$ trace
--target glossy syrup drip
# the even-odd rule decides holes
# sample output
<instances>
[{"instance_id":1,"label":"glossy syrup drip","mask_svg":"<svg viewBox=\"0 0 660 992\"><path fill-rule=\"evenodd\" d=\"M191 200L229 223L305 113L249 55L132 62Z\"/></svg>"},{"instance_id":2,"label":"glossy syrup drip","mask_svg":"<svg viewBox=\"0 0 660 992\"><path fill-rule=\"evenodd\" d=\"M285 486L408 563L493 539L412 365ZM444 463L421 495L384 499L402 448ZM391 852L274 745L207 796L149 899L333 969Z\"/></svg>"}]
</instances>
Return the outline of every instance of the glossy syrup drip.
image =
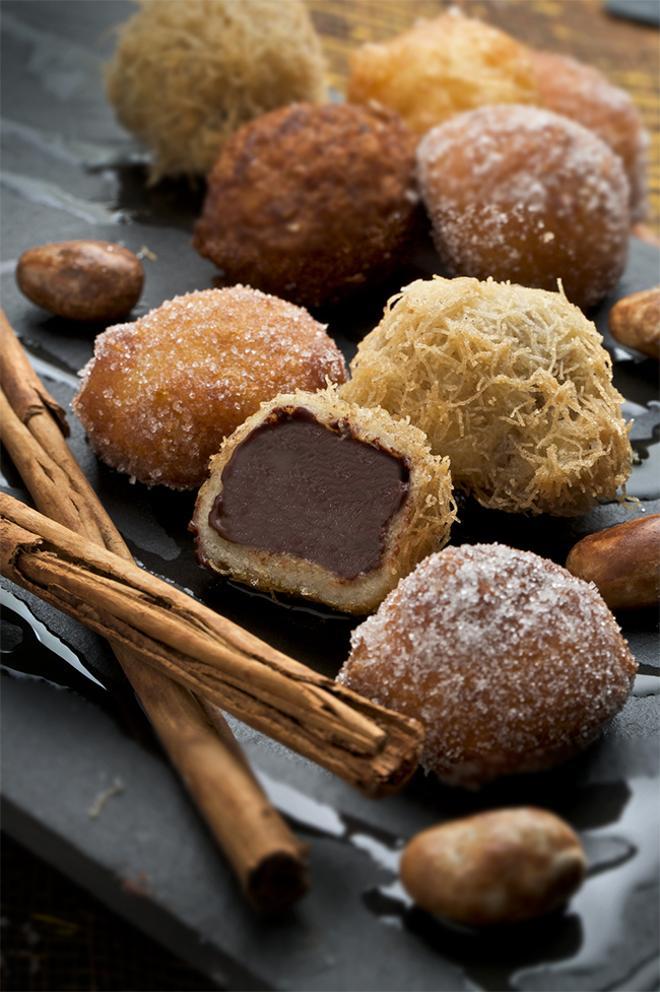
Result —
<instances>
[{"instance_id":1,"label":"glossy syrup drip","mask_svg":"<svg viewBox=\"0 0 660 992\"><path fill-rule=\"evenodd\" d=\"M0 605L2 613L2 636L0 650L0 670L3 677L44 682L56 689L75 692L110 715L122 731L151 750L156 750L157 746L150 727L117 663L111 657L93 671L73 645L68 643L35 614L27 603L3 584L0 588Z\"/></svg>"},{"instance_id":2,"label":"glossy syrup drip","mask_svg":"<svg viewBox=\"0 0 660 992\"><path fill-rule=\"evenodd\" d=\"M498 989L578 987L579 974L603 960L619 943L623 908L657 872L658 851L654 828L657 799L657 780L637 776L627 783L612 781L586 787L591 799L599 799L601 808L609 808L611 818L604 824L591 824L588 813L582 827L579 809L574 817L587 854L589 867L586 882L565 910L525 924L478 932L434 918L415 907L398 880L398 863L405 839L349 816L261 772L260 781L278 808L302 831L348 845L362 853L386 880L362 893L363 907L382 924L414 935L426 950L454 963L476 988ZM545 976L549 984L539 984L539 976ZM603 914L603 905L609 903L608 913Z\"/></svg>"},{"instance_id":3,"label":"glossy syrup drip","mask_svg":"<svg viewBox=\"0 0 660 992\"><path fill-rule=\"evenodd\" d=\"M628 495L643 499L660 499L660 402L651 399L645 406L628 401L623 404L623 413L625 418L632 421L630 438L635 457L632 473L626 488Z\"/></svg>"},{"instance_id":4,"label":"glossy syrup drip","mask_svg":"<svg viewBox=\"0 0 660 992\"><path fill-rule=\"evenodd\" d=\"M579 948L559 969L551 969L561 973L567 988L573 975L576 981L580 973L603 962L608 955L613 955L622 944L622 923L627 905L632 902L637 891L657 880L658 868L657 818L658 788L657 780L645 777L633 777L627 781L628 799L615 820L585 834L585 843L592 860L600 850L605 853L605 862L591 861L590 877L571 902L571 911L580 918L582 938ZM526 969L519 973L520 979L526 984L533 975L546 974L547 965L535 969ZM606 914L602 910L603 905L609 906Z\"/></svg>"},{"instance_id":5,"label":"glossy syrup drip","mask_svg":"<svg viewBox=\"0 0 660 992\"><path fill-rule=\"evenodd\" d=\"M104 692L106 687L84 664L74 650L38 619L25 603L9 589L2 587L0 591L0 604L2 609L3 634L1 651L4 667L17 674L42 678L58 686L75 688L81 686L87 689L86 681Z\"/></svg>"},{"instance_id":6,"label":"glossy syrup drip","mask_svg":"<svg viewBox=\"0 0 660 992\"><path fill-rule=\"evenodd\" d=\"M621 923L625 907L658 872L658 848L655 830L658 780L647 778L635 778L626 783L602 783L601 790L624 791L626 800L610 822L599 828L580 831L589 864L587 879L564 912L556 912L540 920L490 931L471 931L431 917L413 905L399 882L393 865L391 882L363 893L364 905L386 925L407 928L438 953L462 966L466 975L479 988L507 989L530 988L580 988L579 976L606 960L621 942ZM602 912L609 899L608 913ZM367 849L374 847L370 839Z\"/></svg>"}]
</instances>

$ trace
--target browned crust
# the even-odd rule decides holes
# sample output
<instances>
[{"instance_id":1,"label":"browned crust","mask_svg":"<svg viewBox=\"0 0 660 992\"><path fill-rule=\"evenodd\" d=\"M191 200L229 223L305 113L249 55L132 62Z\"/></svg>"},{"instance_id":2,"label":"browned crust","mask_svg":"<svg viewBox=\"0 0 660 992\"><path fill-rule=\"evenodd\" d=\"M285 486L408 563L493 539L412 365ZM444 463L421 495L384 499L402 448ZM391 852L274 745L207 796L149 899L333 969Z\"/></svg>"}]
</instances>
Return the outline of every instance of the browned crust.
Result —
<instances>
[{"instance_id":1,"label":"browned crust","mask_svg":"<svg viewBox=\"0 0 660 992\"><path fill-rule=\"evenodd\" d=\"M375 277L381 278L394 266L413 230L417 201L414 182L414 138L396 114L381 108L333 104L325 105L297 104L277 110L242 127L226 144L210 176L203 214L195 228L194 247L221 268L229 279L249 284L308 306L317 306L345 295Z\"/></svg>"}]
</instances>

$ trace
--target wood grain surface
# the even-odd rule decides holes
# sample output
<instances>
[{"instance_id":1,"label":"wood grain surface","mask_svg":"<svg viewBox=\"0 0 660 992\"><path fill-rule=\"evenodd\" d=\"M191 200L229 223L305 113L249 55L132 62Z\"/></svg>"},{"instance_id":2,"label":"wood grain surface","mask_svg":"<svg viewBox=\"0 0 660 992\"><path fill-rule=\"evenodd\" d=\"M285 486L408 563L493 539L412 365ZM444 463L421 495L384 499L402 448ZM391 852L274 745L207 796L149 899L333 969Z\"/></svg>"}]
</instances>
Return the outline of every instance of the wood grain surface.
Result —
<instances>
[{"instance_id":1,"label":"wood grain surface","mask_svg":"<svg viewBox=\"0 0 660 992\"><path fill-rule=\"evenodd\" d=\"M657 29L633 21L614 18L606 13L601 0L460 0L457 4L469 15L481 18L535 47L550 49L579 58L596 66L614 83L628 90L639 108L651 136L649 160L649 209L647 222L660 237L660 108L659 104L660 46ZM408 27L416 18L434 16L451 4L442 0L308 0L315 24L322 35L329 66L331 83L342 91L345 79L348 53L353 47L366 41L381 40Z\"/></svg>"}]
</instances>

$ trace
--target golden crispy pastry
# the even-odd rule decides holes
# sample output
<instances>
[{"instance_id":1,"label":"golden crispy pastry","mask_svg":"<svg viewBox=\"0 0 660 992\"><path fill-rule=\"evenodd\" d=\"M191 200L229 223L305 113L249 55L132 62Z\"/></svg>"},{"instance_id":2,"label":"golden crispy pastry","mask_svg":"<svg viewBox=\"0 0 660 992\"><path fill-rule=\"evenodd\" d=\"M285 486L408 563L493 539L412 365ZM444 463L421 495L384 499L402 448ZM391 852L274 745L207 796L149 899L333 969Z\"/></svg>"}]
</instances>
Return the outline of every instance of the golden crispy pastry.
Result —
<instances>
[{"instance_id":1,"label":"golden crispy pastry","mask_svg":"<svg viewBox=\"0 0 660 992\"><path fill-rule=\"evenodd\" d=\"M431 455L425 436L413 426L393 419L385 411L364 409L341 400L334 389L316 393L297 392L281 395L268 402L226 439L219 454L211 462L209 478L200 490L193 519L200 561L211 568L262 589L280 591L309 598L348 612L364 613L374 609L397 582L428 553L445 545L455 513L448 460Z\"/></svg>"},{"instance_id":2,"label":"golden crispy pastry","mask_svg":"<svg viewBox=\"0 0 660 992\"><path fill-rule=\"evenodd\" d=\"M594 67L567 56L545 51L529 51L540 98L539 102L548 109L572 119L593 131L621 157L630 184L630 207L633 222L643 219L646 213L647 178L646 173L649 136L643 126L640 114L629 94L610 83L602 73Z\"/></svg>"},{"instance_id":3,"label":"golden crispy pastry","mask_svg":"<svg viewBox=\"0 0 660 992\"><path fill-rule=\"evenodd\" d=\"M428 133L418 147L418 174L423 198L432 221L435 245L449 273L514 281L527 286L555 289L559 278L569 299L583 308L591 307L616 285L626 263L630 223L628 184L620 158L594 133L559 115L536 108L520 106L485 107L456 117Z\"/></svg>"},{"instance_id":4,"label":"golden crispy pastry","mask_svg":"<svg viewBox=\"0 0 660 992\"><path fill-rule=\"evenodd\" d=\"M211 259L231 279L253 285L307 306L317 306L336 299L373 278L382 278L395 266L411 233L418 202L414 174L415 139L397 115L382 108L334 104L322 105L298 104L266 114L240 129L225 146L210 176L203 215L196 225L194 243L199 253Z\"/></svg>"},{"instance_id":5,"label":"golden crispy pastry","mask_svg":"<svg viewBox=\"0 0 660 992\"><path fill-rule=\"evenodd\" d=\"M572 576L565 569L532 553L496 544L452 547L426 558L385 600L377 612L354 630L350 655L337 680L373 700L422 721L427 731L422 764L448 784L475 787L502 776L545 769L569 758L590 743L627 700L637 666L616 623L594 586Z\"/></svg>"},{"instance_id":6,"label":"golden crispy pastry","mask_svg":"<svg viewBox=\"0 0 660 992\"><path fill-rule=\"evenodd\" d=\"M120 28L118 46L107 72L107 94L121 123L153 151L151 179L180 174L207 174L224 142L240 125L262 113L297 100L321 100L324 96L324 65L320 43L304 3L297 0L171 0L140 0L140 9Z\"/></svg>"},{"instance_id":7,"label":"golden crispy pastry","mask_svg":"<svg viewBox=\"0 0 660 992\"><path fill-rule=\"evenodd\" d=\"M631 472L631 450L620 406L622 398L612 385L610 359L593 324L560 294L471 278L444 279L417 280L390 301L380 324L362 341L352 365L352 379L342 389L342 396L366 406L381 406L397 417L407 417L425 432L435 453L449 456L454 484L473 494L483 506L513 512L549 513L561 516L579 515L600 500L612 500Z\"/></svg>"},{"instance_id":8,"label":"golden crispy pastry","mask_svg":"<svg viewBox=\"0 0 660 992\"><path fill-rule=\"evenodd\" d=\"M83 372L83 382L73 404L99 457L113 467L149 485L162 484L178 490L198 486L204 478L209 457L217 451L223 439L264 402L283 390L299 388L314 390L345 379L345 360L322 326L301 308L246 286L192 292L168 301L133 323L113 326L96 339L95 354Z\"/></svg>"},{"instance_id":9,"label":"golden crispy pastry","mask_svg":"<svg viewBox=\"0 0 660 992\"><path fill-rule=\"evenodd\" d=\"M350 55L350 73L347 92L349 100L360 104L375 100L397 111L414 131L421 134L455 114L486 104L533 103L538 101L538 92L529 53L525 47L503 32L481 21L466 17L454 10L430 20L419 20L407 31L383 42L364 44Z\"/></svg>"}]
</instances>

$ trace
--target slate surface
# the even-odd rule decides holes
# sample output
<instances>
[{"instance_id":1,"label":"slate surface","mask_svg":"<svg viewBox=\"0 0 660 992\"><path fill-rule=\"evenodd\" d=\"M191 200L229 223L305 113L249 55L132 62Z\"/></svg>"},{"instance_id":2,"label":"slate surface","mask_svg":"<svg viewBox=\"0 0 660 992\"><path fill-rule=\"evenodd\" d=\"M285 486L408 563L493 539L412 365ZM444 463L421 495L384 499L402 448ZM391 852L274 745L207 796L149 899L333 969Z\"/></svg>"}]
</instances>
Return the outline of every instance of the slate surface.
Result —
<instances>
[{"instance_id":1,"label":"slate surface","mask_svg":"<svg viewBox=\"0 0 660 992\"><path fill-rule=\"evenodd\" d=\"M554 773L501 784L475 796L443 788L419 775L403 795L372 803L314 766L239 724L234 727L271 795L311 846L314 891L288 916L275 921L256 920L244 906L221 858L154 741L107 648L98 639L14 588L3 590L3 824L12 834L85 884L118 911L222 984L235 988L322 989L651 989L657 987L658 661L654 618L645 613L624 618L625 631L641 663L634 696L600 742L579 759ZM179 292L211 285L215 272L189 248L190 227L201 193L174 182L147 190L139 152L115 124L103 99L99 70L112 45L111 28L131 10L127 3L4 3L3 8L3 305L51 390L66 405L75 387L75 371L90 357L91 334L43 315L19 296L13 285L14 260L29 244L72 237L108 238L155 251L138 314ZM441 818L495 805L533 802L559 811L581 831L592 862L589 880L566 913L511 933L477 936L446 928L410 907L396 882L397 853L405 837ZM297 657L332 675L345 655L351 621L322 611L289 608L212 578L196 566L186 528L192 497L137 487L97 464L73 420L73 449L139 560ZM658 407L653 405L657 367L620 350L615 375L636 419L633 436L642 460L634 475L632 490L649 501L639 506L606 506L577 521L519 520L465 506L455 540L500 539L562 559L576 536L658 506ZM362 333L376 321L387 294L385 289L367 301L326 314L332 332L349 356ZM649 286L658 279L658 252L632 241L630 265L619 293ZM427 251L398 276L398 284L435 264ZM20 482L7 462L3 487L22 496ZM115 785L96 819L89 814L96 800Z\"/></svg>"},{"instance_id":2,"label":"slate surface","mask_svg":"<svg viewBox=\"0 0 660 992\"><path fill-rule=\"evenodd\" d=\"M606 0L605 9L611 14L618 17L632 20L656 26L660 26L660 4L655 0Z\"/></svg>"}]
</instances>

